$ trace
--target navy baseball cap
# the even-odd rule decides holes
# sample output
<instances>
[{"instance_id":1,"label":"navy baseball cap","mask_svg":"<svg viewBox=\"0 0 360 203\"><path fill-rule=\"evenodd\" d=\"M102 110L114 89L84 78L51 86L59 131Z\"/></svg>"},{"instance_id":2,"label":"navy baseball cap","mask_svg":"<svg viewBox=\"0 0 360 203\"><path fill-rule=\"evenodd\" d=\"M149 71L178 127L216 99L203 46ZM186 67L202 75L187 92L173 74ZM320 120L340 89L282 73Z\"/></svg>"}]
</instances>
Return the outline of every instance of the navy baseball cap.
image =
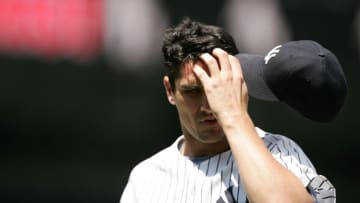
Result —
<instances>
[{"instance_id":1,"label":"navy baseball cap","mask_svg":"<svg viewBox=\"0 0 360 203\"><path fill-rule=\"evenodd\" d=\"M264 57L259 55L247 54L239 54L235 56L239 59L242 68L245 82L246 82L250 96L261 100L270 101L279 101L285 103L309 119L318 122L331 122L342 108L347 94L347 83L340 63L335 55L329 50L325 48L317 42L309 40L302 40L300 41L291 41L275 47Z\"/></svg>"}]
</instances>

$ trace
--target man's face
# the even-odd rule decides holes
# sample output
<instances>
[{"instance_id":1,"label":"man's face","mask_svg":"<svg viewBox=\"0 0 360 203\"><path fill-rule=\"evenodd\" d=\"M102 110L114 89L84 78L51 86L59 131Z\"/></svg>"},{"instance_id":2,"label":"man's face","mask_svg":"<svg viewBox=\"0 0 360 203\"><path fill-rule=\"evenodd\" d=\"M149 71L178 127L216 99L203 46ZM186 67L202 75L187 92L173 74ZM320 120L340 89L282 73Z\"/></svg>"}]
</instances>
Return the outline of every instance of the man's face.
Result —
<instances>
[{"instance_id":1,"label":"man's face","mask_svg":"<svg viewBox=\"0 0 360 203\"><path fill-rule=\"evenodd\" d=\"M179 77L175 81L175 89L172 89L169 84L167 85L164 77L164 83L170 103L176 106L178 113L182 130L185 136L196 139L195 141L203 143L215 143L225 139L222 129L213 115L209 107L207 99L200 82L192 71L194 66L199 66L203 68L207 71L207 67L200 61L195 63L188 63L181 67Z\"/></svg>"}]
</instances>

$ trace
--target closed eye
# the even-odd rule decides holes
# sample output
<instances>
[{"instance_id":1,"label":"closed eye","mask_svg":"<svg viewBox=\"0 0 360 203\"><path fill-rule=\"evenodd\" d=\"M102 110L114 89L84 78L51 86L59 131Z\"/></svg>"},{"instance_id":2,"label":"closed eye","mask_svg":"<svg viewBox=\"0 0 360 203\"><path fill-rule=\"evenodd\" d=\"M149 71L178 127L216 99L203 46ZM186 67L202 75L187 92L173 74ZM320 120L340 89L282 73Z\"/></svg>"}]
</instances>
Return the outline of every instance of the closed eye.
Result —
<instances>
[{"instance_id":1,"label":"closed eye","mask_svg":"<svg viewBox=\"0 0 360 203\"><path fill-rule=\"evenodd\" d=\"M185 86L187 87L182 87L180 91L185 94L199 94L203 92L202 88L199 86Z\"/></svg>"}]
</instances>

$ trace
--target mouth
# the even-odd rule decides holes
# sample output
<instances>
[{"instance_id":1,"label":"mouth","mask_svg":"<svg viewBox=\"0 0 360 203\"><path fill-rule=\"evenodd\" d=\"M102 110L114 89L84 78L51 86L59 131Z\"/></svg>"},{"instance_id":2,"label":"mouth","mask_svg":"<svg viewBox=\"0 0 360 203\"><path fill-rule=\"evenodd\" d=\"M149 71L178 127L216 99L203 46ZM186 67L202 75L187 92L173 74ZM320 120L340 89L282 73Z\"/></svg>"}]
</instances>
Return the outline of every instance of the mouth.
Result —
<instances>
[{"instance_id":1,"label":"mouth","mask_svg":"<svg viewBox=\"0 0 360 203\"><path fill-rule=\"evenodd\" d=\"M212 117L213 118L208 118L201 120L201 123L208 124L216 124L217 123L217 119L216 119Z\"/></svg>"}]
</instances>

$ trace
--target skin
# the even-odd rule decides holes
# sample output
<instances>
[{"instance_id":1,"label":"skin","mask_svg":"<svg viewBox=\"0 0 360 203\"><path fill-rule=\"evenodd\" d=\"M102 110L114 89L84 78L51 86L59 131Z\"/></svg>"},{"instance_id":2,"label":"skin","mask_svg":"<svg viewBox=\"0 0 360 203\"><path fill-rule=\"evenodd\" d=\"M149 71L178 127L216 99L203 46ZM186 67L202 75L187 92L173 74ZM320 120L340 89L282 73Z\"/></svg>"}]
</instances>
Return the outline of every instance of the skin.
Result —
<instances>
[{"instance_id":1,"label":"skin","mask_svg":"<svg viewBox=\"0 0 360 203\"><path fill-rule=\"evenodd\" d=\"M200 81L193 72L192 68L197 67L206 69L206 66L203 62L199 61L198 62L185 64L180 71L181 77L175 81L176 90L173 90L170 85L169 80L167 76L164 77L164 84L167 94L169 102L177 107L181 128L184 135L184 143L181 150L184 155L193 157L210 156L224 151L229 149L229 147L223 131L221 127L212 113L205 95Z\"/></svg>"},{"instance_id":2,"label":"skin","mask_svg":"<svg viewBox=\"0 0 360 203\"><path fill-rule=\"evenodd\" d=\"M247 194L250 202L313 202L311 197L304 187L301 181L293 174L276 161L273 157L257 134L255 127L248 113L248 91L241 70L241 66L238 60L233 56L229 55L223 50L216 48L211 54L207 53L200 55L200 61L187 63L181 67L180 76L175 82L176 88L173 90L170 85L168 76L164 76L163 82L169 102L177 107L181 127L184 135L184 142L182 146L181 153L188 156L210 156L224 151L230 148L232 151Z\"/></svg>"}]
</instances>

